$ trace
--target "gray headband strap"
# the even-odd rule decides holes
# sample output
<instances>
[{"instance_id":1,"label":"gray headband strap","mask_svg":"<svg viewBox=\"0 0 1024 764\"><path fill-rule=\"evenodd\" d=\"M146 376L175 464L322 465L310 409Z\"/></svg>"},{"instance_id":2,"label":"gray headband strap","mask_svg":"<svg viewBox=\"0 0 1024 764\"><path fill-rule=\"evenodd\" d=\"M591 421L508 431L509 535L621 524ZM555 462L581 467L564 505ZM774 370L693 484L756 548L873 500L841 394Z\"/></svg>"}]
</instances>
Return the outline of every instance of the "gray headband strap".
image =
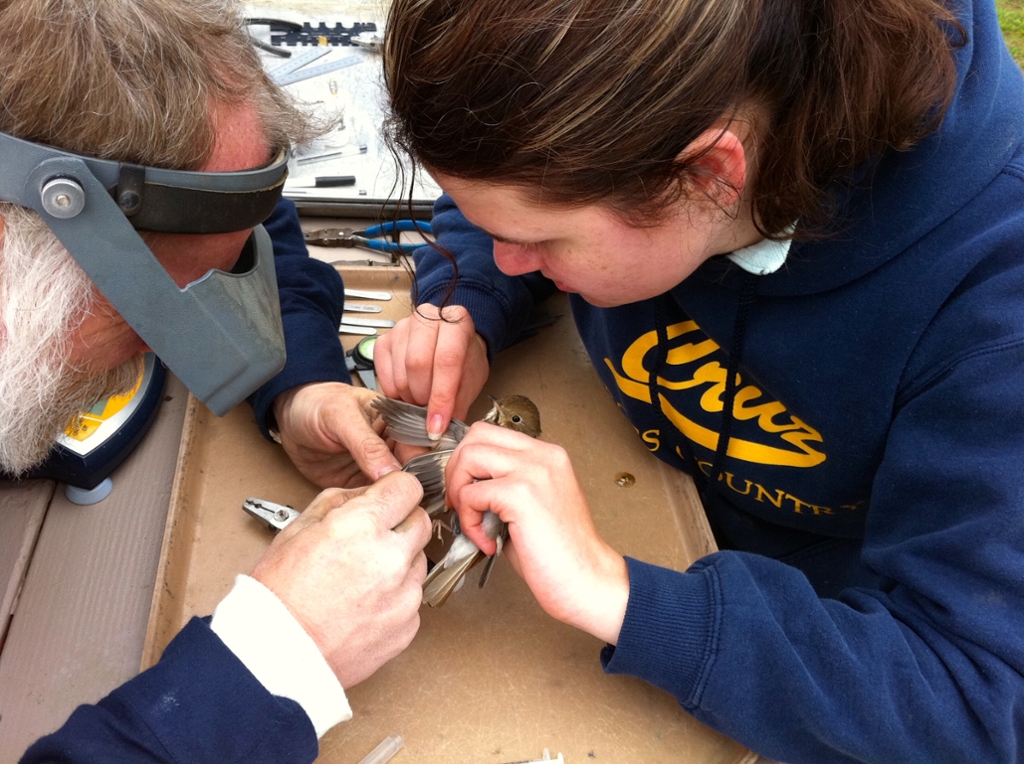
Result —
<instances>
[{"instance_id":1,"label":"gray headband strap","mask_svg":"<svg viewBox=\"0 0 1024 764\"><path fill-rule=\"evenodd\" d=\"M246 230L260 224L268 218L281 197L286 175L274 173L267 179L272 185L250 190L223 190L191 188L148 181L153 169L131 164L120 164L118 183L107 190L136 230L196 234L212 234Z\"/></svg>"},{"instance_id":2,"label":"gray headband strap","mask_svg":"<svg viewBox=\"0 0 1024 764\"><path fill-rule=\"evenodd\" d=\"M181 233L222 233L249 229L267 219L279 199L287 174L288 152L282 151L266 166L250 170L218 173L146 167L80 155L0 133L0 199L34 208L39 189L23 189L23 181L43 160L60 158L80 160L115 200L134 228L141 230Z\"/></svg>"}]
</instances>

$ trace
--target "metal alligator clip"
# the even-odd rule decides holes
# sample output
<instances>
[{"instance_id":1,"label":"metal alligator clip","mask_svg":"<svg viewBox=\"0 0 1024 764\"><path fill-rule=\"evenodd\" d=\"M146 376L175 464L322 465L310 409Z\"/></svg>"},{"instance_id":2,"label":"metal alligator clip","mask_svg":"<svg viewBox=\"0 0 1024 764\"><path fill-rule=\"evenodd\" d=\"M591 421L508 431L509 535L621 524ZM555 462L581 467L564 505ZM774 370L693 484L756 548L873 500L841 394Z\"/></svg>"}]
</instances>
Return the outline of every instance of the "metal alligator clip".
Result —
<instances>
[{"instance_id":1,"label":"metal alligator clip","mask_svg":"<svg viewBox=\"0 0 1024 764\"><path fill-rule=\"evenodd\" d=\"M267 523L271 530L281 531L299 516L300 512L288 505L284 505L267 500L255 498L249 498L244 501L242 505L243 510L258 519Z\"/></svg>"}]
</instances>

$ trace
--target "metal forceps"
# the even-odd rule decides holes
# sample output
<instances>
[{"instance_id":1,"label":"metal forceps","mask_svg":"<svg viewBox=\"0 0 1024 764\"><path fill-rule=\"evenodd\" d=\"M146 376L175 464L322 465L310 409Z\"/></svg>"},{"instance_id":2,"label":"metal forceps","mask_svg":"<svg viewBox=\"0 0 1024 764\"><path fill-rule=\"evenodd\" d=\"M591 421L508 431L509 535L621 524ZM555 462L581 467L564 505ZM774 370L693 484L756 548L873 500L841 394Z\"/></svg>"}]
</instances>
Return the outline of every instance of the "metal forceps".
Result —
<instances>
[{"instance_id":1,"label":"metal forceps","mask_svg":"<svg viewBox=\"0 0 1024 764\"><path fill-rule=\"evenodd\" d=\"M424 243L402 243L386 237L404 232L417 232L427 234L432 233L430 222L407 219L387 222L360 230L333 228L315 230L305 234L306 244L329 247L360 247L393 255L408 254L420 247Z\"/></svg>"}]
</instances>

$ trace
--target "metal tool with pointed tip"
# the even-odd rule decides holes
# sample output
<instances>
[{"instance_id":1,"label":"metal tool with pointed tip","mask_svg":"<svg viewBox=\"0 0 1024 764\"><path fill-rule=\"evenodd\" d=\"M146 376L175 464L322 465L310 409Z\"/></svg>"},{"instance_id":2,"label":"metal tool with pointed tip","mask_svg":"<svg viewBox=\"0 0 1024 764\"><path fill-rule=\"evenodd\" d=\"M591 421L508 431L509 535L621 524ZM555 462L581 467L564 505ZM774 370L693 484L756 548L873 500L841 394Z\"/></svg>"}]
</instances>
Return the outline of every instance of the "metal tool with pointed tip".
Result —
<instances>
[{"instance_id":1,"label":"metal tool with pointed tip","mask_svg":"<svg viewBox=\"0 0 1024 764\"><path fill-rule=\"evenodd\" d=\"M379 313L383 310L381 306L356 303L345 302L343 308L344 312L371 313Z\"/></svg>"},{"instance_id":2,"label":"metal tool with pointed tip","mask_svg":"<svg viewBox=\"0 0 1024 764\"><path fill-rule=\"evenodd\" d=\"M344 294L345 298L362 299L381 301L388 301L392 299L392 295L388 292L384 291L368 290L344 288Z\"/></svg>"},{"instance_id":3,"label":"metal tool with pointed tip","mask_svg":"<svg viewBox=\"0 0 1024 764\"><path fill-rule=\"evenodd\" d=\"M391 328L395 326L396 322L391 319L358 317L350 316L343 316L341 325L381 328Z\"/></svg>"}]
</instances>

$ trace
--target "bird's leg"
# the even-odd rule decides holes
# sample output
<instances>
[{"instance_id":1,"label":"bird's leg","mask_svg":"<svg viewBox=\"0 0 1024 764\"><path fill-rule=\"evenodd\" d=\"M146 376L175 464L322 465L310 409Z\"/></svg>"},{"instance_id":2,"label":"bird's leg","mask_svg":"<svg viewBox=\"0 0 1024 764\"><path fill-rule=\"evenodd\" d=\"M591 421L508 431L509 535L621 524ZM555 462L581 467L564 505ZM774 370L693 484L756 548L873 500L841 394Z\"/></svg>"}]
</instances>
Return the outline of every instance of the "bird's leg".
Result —
<instances>
[{"instance_id":1,"label":"bird's leg","mask_svg":"<svg viewBox=\"0 0 1024 764\"><path fill-rule=\"evenodd\" d=\"M436 533L438 541L443 541L441 533L443 529L453 536L460 535L461 531L459 526L457 514L453 514L451 519L448 523L440 517L435 517L432 521L432 533Z\"/></svg>"}]
</instances>

